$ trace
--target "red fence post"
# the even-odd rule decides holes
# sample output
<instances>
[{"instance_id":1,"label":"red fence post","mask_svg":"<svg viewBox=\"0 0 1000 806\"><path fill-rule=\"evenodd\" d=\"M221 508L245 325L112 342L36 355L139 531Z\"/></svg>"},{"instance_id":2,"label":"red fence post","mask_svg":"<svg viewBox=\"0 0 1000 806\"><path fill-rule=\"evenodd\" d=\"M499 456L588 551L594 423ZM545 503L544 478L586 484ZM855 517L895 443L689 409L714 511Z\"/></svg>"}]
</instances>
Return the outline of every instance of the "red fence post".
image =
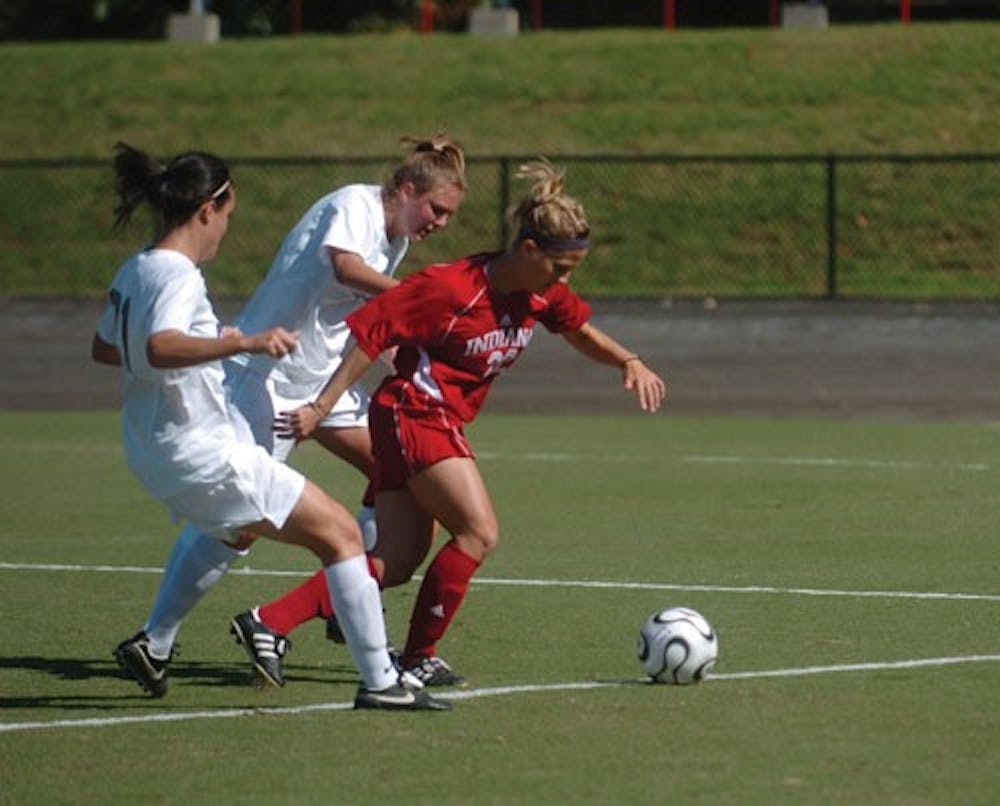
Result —
<instances>
[{"instance_id":1,"label":"red fence post","mask_svg":"<svg viewBox=\"0 0 1000 806\"><path fill-rule=\"evenodd\" d=\"M769 28L777 28L779 24L779 15L778 0L769 0Z\"/></svg>"},{"instance_id":2,"label":"red fence post","mask_svg":"<svg viewBox=\"0 0 1000 806\"><path fill-rule=\"evenodd\" d=\"M537 31L541 29L542 25L542 0L532 0L530 7L531 26L533 30Z\"/></svg>"},{"instance_id":3,"label":"red fence post","mask_svg":"<svg viewBox=\"0 0 1000 806\"><path fill-rule=\"evenodd\" d=\"M291 0L290 7L290 33L294 35L302 33L302 4L301 0Z\"/></svg>"},{"instance_id":4,"label":"red fence post","mask_svg":"<svg viewBox=\"0 0 1000 806\"><path fill-rule=\"evenodd\" d=\"M423 0L421 7L421 14L420 29L422 33L430 33L433 29L433 4L432 0Z\"/></svg>"},{"instance_id":5,"label":"red fence post","mask_svg":"<svg viewBox=\"0 0 1000 806\"><path fill-rule=\"evenodd\" d=\"M901 23L905 25L909 24L911 19L911 0L901 0L900 9L900 15Z\"/></svg>"},{"instance_id":6,"label":"red fence post","mask_svg":"<svg viewBox=\"0 0 1000 806\"><path fill-rule=\"evenodd\" d=\"M663 27L669 30L675 30L676 26L676 0L663 0L662 9L663 7Z\"/></svg>"}]
</instances>

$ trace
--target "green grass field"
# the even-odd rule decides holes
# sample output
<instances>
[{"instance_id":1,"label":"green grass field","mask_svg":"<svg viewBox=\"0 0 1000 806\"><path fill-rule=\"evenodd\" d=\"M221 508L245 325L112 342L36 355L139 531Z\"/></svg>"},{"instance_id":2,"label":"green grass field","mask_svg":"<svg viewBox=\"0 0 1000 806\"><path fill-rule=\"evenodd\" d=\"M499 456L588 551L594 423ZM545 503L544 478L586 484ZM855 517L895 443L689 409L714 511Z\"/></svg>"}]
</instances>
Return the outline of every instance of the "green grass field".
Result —
<instances>
[{"instance_id":1,"label":"green grass field","mask_svg":"<svg viewBox=\"0 0 1000 806\"><path fill-rule=\"evenodd\" d=\"M996 752L1000 706L1000 611L997 486L1000 481L1000 446L995 425L659 417L527 418L489 414L470 432L502 522L501 546L483 569L441 650L471 680L450 714L395 715L349 712L356 679L344 649L325 642L320 623L299 629L286 664L288 687L267 693L249 686L245 657L225 631L230 615L284 590L314 568L308 556L286 547L262 544L191 614L166 698L154 702L118 674L110 649L142 623L175 529L124 468L115 413L0 414L0 471L4 480L0 542L0 803L232 803L497 803L618 802L987 804L1000 789ZM645 615L669 604L692 605L713 620L723 647L714 677L695 687L641 685L632 643ZM362 486L341 464L306 445L295 462L336 496L353 502ZM401 636L417 584L385 593L391 633Z\"/></svg>"}]
</instances>

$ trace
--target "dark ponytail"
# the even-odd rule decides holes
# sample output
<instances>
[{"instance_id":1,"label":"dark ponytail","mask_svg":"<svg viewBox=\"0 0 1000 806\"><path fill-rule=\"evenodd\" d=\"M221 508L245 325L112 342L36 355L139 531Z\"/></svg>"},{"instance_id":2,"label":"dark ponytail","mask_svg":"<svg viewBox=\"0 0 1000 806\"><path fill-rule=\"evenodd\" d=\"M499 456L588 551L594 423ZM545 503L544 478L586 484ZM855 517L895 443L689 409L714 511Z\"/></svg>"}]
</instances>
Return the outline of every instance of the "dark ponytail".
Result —
<instances>
[{"instance_id":1,"label":"dark ponytail","mask_svg":"<svg viewBox=\"0 0 1000 806\"><path fill-rule=\"evenodd\" d=\"M115 147L114 166L116 178L115 186L119 201L114 210L116 228L126 224L134 211L142 202L146 202L158 213L165 231L169 231L189 220L206 201L213 201L220 206L229 197L231 181L228 167L221 158L204 152L187 152L176 157L165 165L147 154L120 141Z\"/></svg>"}]
</instances>

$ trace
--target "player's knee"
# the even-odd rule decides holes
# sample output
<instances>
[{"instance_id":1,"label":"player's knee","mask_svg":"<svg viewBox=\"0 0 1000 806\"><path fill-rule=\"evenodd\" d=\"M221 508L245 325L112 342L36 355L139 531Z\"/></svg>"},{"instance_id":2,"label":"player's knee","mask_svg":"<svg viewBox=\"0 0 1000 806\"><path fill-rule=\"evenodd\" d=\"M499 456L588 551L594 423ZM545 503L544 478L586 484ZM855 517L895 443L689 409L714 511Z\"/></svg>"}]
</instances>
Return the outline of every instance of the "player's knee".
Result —
<instances>
[{"instance_id":1,"label":"player's knee","mask_svg":"<svg viewBox=\"0 0 1000 806\"><path fill-rule=\"evenodd\" d=\"M494 522L478 524L461 534L455 536L456 542L463 551L481 562L493 551L499 540L498 525Z\"/></svg>"},{"instance_id":2,"label":"player's knee","mask_svg":"<svg viewBox=\"0 0 1000 806\"><path fill-rule=\"evenodd\" d=\"M344 508L324 495L314 493L311 497L312 506L302 526L307 533L314 552L326 564L339 561L362 554L364 550L361 531L354 517Z\"/></svg>"}]
</instances>

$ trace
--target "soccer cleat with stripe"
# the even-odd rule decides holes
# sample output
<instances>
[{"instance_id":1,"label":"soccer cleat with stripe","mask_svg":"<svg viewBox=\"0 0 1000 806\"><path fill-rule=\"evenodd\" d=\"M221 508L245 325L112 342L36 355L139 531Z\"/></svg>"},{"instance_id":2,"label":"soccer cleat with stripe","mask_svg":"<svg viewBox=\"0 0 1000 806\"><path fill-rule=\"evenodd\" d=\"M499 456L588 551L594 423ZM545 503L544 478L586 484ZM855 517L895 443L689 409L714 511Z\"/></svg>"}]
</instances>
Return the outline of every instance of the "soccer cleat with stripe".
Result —
<instances>
[{"instance_id":1,"label":"soccer cleat with stripe","mask_svg":"<svg viewBox=\"0 0 1000 806\"><path fill-rule=\"evenodd\" d=\"M404 664L405 671L420 681L423 686L433 687L461 686L466 682L464 677L456 673L444 659L436 656L422 657L414 663Z\"/></svg>"},{"instance_id":2,"label":"soccer cleat with stripe","mask_svg":"<svg viewBox=\"0 0 1000 806\"><path fill-rule=\"evenodd\" d=\"M161 660L155 658L150 654L148 637L145 632L141 631L119 644L113 652L113 656L121 668L130 674L146 692L156 699L164 696L168 688L167 667L174 654L172 647L168 658Z\"/></svg>"},{"instance_id":3,"label":"soccer cleat with stripe","mask_svg":"<svg viewBox=\"0 0 1000 806\"><path fill-rule=\"evenodd\" d=\"M285 681L282 670L281 659L291 647L291 642L285 637L274 632L259 620L256 608L235 616L230 623L230 632L235 636L237 643L243 645L259 680L264 684L276 687L285 686Z\"/></svg>"}]
</instances>

